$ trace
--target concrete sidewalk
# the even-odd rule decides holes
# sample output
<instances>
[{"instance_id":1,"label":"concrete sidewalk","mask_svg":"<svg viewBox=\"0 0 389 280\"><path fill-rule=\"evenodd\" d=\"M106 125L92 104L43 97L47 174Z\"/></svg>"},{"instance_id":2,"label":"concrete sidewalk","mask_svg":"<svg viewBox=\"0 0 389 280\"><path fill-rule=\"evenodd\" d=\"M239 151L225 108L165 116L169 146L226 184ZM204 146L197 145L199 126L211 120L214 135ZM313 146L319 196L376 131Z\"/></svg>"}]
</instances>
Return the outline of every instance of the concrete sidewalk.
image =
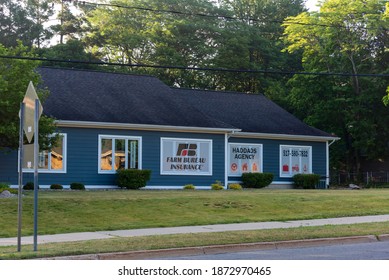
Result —
<instances>
[{"instance_id":1,"label":"concrete sidewalk","mask_svg":"<svg viewBox=\"0 0 389 280\"><path fill-rule=\"evenodd\" d=\"M302 220L293 221L277 222L240 223L238 224L225 224L194 226L174 227L166 228L153 228L143 229L125 230L107 231L89 232L73 233L49 235L38 235L38 244L62 242L83 241L90 240L105 239L119 237L148 236L153 235L181 234L190 233L206 233L231 231L254 230L285 228L308 227L313 226L336 225L358 224L362 223L385 222L389 222L389 215L376 215L372 216L350 217L324 219ZM0 238L0 246L8 246L17 245L17 237L11 238ZM26 237L22 237L22 245L33 244L33 236L28 236Z\"/></svg>"}]
</instances>

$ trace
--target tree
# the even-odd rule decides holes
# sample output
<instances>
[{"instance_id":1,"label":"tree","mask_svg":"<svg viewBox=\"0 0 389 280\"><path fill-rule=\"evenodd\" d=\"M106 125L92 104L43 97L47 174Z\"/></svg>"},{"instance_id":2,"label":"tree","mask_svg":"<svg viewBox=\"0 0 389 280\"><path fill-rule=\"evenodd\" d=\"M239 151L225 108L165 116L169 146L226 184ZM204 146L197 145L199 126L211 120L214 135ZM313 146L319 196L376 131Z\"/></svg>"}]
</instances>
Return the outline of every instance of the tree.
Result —
<instances>
[{"instance_id":1,"label":"tree","mask_svg":"<svg viewBox=\"0 0 389 280\"><path fill-rule=\"evenodd\" d=\"M47 26L50 19L54 12L54 2L47 0L22 0L18 1L12 0L0 0L0 44L2 44L6 47L14 47L18 45L18 41L22 41L23 45L30 47L37 46L39 49L42 45L42 43L48 40L53 36L49 26Z\"/></svg>"},{"instance_id":2,"label":"tree","mask_svg":"<svg viewBox=\"0 0 389 280\"><path fill-rule=\"evenodd\" d=\"M40 76L33 70L38 66L36 62L31 61L0 58L0 148L6 148L15 149L18 147L19 131L19 118L18 113L28 85L31 80L34 84L42 104L48 93L47 91L38 87L41 81ZM54 119L42 115L39 125L39 142L42 150L56 143L56 137L50 137L55 131ZM16 47L7 49L0 44L0 55L5 56L32 56L33 54L27 51L27 47L20 45Z\"/></svg>"},{"instance_id":3,"label":"tree","mask_svg":"<svg viewBox=\"0 0 389 280\"><path fill-rule=\"evenodd\" d=\"M373 0L327 0L322 5L319 13L303 13L285 20L285 42L288 44L286 50L291 53L298 51L303 51L302 62L305 70L311 72L350 73L349 77L341 76L320 77L316 76L295 76L289 81L293 88L289 98L295 109L295 113L311 124L328 131L334 132L343 139L339 144L339 153L335 155L343 161L349 171L360 172L362 158L377 159L389 154L387 140L389 136L389 130L387 124L389 120L389 113L382 104L381 100L387 84L385 80L378 77L373 78L359 77L360 73L374 73L378 74L387 72L389 68L383 61L388 61L389 57L386 48L389 42L388 30L389 22L384 17L385 7L383 3Z\"/></svg>"},{"instance_id":4,"label":"tree","mask_svg":"<svg viewBox=\"0 0 389 280\"><path fill-rule=\"evenodd\" d=\"M43 43L51 38L53 34L50 27L51 26L45 27L45 24L49 21L51 16L53 16L54 12L54 5L53 1L47 0L24 0L26 3L27 15L29 19L33 24L31 27L30 33L33 44L39 49L41 48Z\"/></svg>"},{"instance_id":5,"label":"tree","mask_svg":"<svg viewBox=\"0 0 389 280\"><path fill-rule=\"evenodd\" d=\"M113 6L98 7L87 15L92 29L85 41L90 48L96 55L107 61L135 64L147 64L202 68L229 68L258 70L297 69L300 65L294 57L298 56L279 52L283 47L279 37L283 29L281 25L284 18L291 15L296 15L303 10L303 0L290 1L286 0L220 0L216 6L215 1L203 0L145 0L121 0L112 2ZM249 92L265 91L271 87L280 88L283 83L265 76L259 78L257 75L202 71L190 71L166 69L142 69L143 72L155 75L170 85L213 89L234 90Z\"/></svg>"},{"instance_id":6,"label":"tree","mask_svg":"<svg viewBox=\"0 0 389 280\"><path fill-rule=\"evenodd\" d=\"M59 20L59 24L51 26L51 28L55 33L59 35L59 44L64 44L67 39L75 39L83 33L83 28L84 16L80 9L78 12L78 16L75 15L70 7L71 0L56 0L58 3L60 8L56 18Z\"/></svg>"},{"instance_id":7,"label":"tree","mask_svg":"<svg viewBox=\"0 0 389 280\"><path fill-rule=\"evenodd\" d=\"M0 0L0 43L6 47L14 47L18 45L17 40L21 41L25 45L32 45L30 38L30 29L33 24L32 21L27 18L27 11L19 1L7 0Z\"/></svg>"}]
</instances>

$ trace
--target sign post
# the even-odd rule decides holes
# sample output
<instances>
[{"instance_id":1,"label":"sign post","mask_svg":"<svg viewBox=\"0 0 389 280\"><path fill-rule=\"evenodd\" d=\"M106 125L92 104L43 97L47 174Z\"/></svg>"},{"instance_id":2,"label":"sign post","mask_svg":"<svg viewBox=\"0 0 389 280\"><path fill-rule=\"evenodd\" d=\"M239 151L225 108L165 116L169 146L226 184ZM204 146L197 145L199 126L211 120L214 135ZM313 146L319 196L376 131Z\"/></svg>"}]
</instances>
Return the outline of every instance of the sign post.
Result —
<instances>
[{"instance_id":1,"label":"sign post","mask_svg":"<svg viewBox=\"0 0 389 280\"><path fill-rule=\"evenodd\" d=\"M35 99L35 111L34 122L35 126L34 133L35 137L34 138L34 251L37 251L37 242L38 220L38 187L39 189L38 182L38 168L39 146L39 141L38 143L39 135L39 120L40 116L39 111L39 106L40 104L39 99Z\"/></svg>"},{"instance_id":2,"label":"sign post","mask_svg":"<svg viewBox=\"0 0 389 280\"><path fill-rule=\"evenodd\" d=\"M23 143L23 131L25 132L27 140L30 144L34 136L34 212L34 251L37 251L37 225L38 217L37 219L38 199L38 167L39 145L38 141L39 135L39 120L43 110L43 108L40 103L39 99L32 82L30 80L25 96L21 105L21 109L19 114L20 118L19 161L19 183L18 206L18 251L21 251L21 242L22 208L22 191L23 169L24 160Z\"/></svg>"},{"instance_id":3,"label":"sign post","mask_svg":"<svg viewBox=\"0 0 389 280\"><path fill-rule=\"evenodd\" d=\"M25 112L25 104L21 102L20 109L20 119L19 140L19 163L18 184L18 221L17 242L17 251L20 252L21 250L21 240L22 218L22 196L23 174L23 160L24 156L23 149L23 127Z\"/></svg>"}]
</instances>

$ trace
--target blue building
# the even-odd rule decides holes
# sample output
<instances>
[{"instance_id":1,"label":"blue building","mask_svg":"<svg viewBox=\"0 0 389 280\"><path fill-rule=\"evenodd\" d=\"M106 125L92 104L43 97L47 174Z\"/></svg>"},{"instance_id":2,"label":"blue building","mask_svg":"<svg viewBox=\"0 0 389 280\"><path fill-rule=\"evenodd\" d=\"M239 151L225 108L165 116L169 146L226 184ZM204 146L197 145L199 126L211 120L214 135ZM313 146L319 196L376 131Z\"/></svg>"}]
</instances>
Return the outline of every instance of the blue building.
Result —
<instances>
[{"instance_id":1,"label":"blue building","mask_svg":"<svg viewBox=\"0 0 389 280\"><path fill-rule=\"evenodd\" d=\"M195 90L169 87L155 77L70 69L44 67L37 69L50 93L43 105L45 114L55 118L61 137L60 144L49 151L41 151L39 155L39 187L48 187L52 184L61 184L66 188L73 182L82 182L89 188L116 188L116 171L121 168L152 169L152 176L146 188L181 188L186 184L207 188L218 179L223 183L239 182L243 172L269 172L274 174L273 187L286 187L291 185L293 175L299 173L316 173L327 179L329 172L329 145L339 138L305 124L261 94L247 94L234 92ZM16 186L18 175L18 153L13 151L0 154L0 181ZM24 162L24 182L33 181L33 171L30 163Z\"/></svg>"}]
</instances>

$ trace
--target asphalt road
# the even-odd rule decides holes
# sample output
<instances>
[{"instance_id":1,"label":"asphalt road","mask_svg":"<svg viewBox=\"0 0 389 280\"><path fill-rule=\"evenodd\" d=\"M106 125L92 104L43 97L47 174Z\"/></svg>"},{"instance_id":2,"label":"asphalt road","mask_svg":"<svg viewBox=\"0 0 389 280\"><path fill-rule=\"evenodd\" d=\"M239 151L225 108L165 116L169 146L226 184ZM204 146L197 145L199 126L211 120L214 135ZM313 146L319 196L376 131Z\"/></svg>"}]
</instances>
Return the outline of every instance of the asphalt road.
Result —
<instances>
[{"instance_id":1,"label":"asphalt road","mask_svg":"<svg viewBox=\"0 0 389 280\"><path fill-rule=\"evenodd\" d=\"M163 259L186 260L389 260L389 241L380 241L382 242L365 243L341 245L320 246L300 248L279 249L233 252L229 253L187 256L182 256L171 258L163 258Z\"/></svg>"}]
</instances>

